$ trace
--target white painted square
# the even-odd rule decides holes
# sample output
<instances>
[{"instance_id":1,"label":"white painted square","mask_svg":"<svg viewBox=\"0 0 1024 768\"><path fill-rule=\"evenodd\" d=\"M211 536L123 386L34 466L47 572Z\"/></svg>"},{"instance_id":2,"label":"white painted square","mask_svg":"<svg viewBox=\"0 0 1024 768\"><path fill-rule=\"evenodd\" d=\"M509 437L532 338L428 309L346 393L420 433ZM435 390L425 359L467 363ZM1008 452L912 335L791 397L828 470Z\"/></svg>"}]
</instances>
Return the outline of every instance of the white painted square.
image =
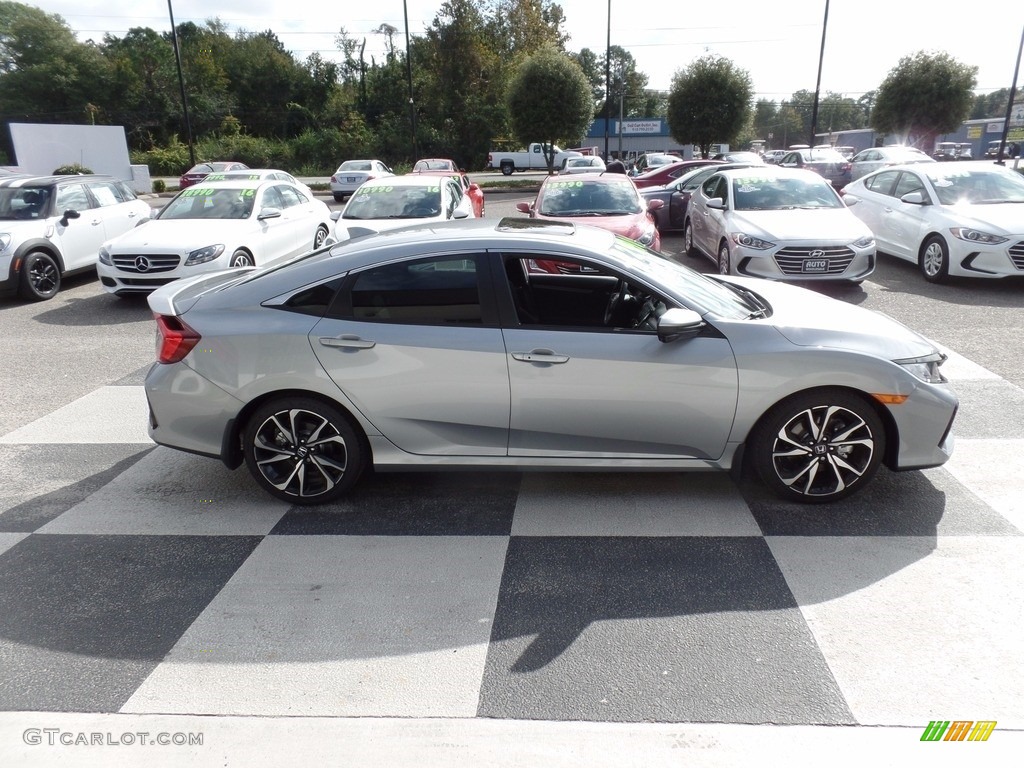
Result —
<instances>
[{"instance_id":1,"label":"white painted square","mask_svg":"<svg viewBox=\"0 0 1024 768\"><path fill-rule=\"evenodd\" d=\"M28 424L0 437L0 443L89 443L154 444L147 433L148 407L143 386L106 386L98 389Z\"/></svg>"},{"instance_id":2,"label":"white painted square","mask_svg":"<svg viewBox=\"0 0 1024 768\"><path fill-rule=\"evenodd\" d=\"M962 484L984 501L995 511L1001 514L1022 532L1024 532L1024 439L957 439L952 457L943 467Z\"/></svg>"}]
</instances>

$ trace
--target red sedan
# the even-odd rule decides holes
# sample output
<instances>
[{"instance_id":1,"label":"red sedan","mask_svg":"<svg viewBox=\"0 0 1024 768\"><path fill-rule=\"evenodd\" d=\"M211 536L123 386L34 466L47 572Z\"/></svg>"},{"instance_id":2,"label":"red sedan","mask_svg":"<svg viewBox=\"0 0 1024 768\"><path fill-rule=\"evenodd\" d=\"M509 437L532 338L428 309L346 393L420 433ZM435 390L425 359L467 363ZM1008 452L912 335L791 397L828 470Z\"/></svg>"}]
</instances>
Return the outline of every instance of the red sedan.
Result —
<instances>
[{"instance_id":1,"label":"red sedan","mask_svg":"<svg viewBox=\"0 0 1024 768\"><path fill-rule=\"evenodd\" d=\"M637 187L642 188L657 186L665 186L691 170L698 167L715 164L721 162L707 159L694 159L692 160L684 160L666 165L662 165L633 177L633 180Z\"/></svg>"},{"instance_id":2,"label":"red sedan","mask_svg":"<svg viewBox=\"0 0 1024 768\"><path fill-rule=\"evenodd\" d=\"M200 163L194 166L181 176L179 182L179 189L183 189L203 181L210 173L240 170L249 170L248 166L240 162L228 161L222 162L214 162Z\"/></svg>"},{"instance_id":3,"label":"red sedan","mask_svg":"<svg viewBox=\"0 0 1024 768\"><path fill-rule=\"evenodd\" d=\"M517 204L517 209L533 218L549 219L594 226L606 229L660 251L661 241L652 213L664 204L659 199L648 204L640 195L633 181L623 174L597 174L579 174L568 177L552 176L545 178L534 203L521 202Z\"/></svg>"},{"instance_id":4,"label":"red sedan","mask_svg":"<svg viewBox=\"0 0 1024 768\"><path fill-rule=\"evenodd\" d=\"M469 197L473 205L474 215L478 218L483 218L485 214L485 203L483 191L476 182L472 182L464 172L456 170L421 170L412 172L408 175L423 176L438 176L458 178L462 186L464 194Z\"/></svg>"}]
</instances>

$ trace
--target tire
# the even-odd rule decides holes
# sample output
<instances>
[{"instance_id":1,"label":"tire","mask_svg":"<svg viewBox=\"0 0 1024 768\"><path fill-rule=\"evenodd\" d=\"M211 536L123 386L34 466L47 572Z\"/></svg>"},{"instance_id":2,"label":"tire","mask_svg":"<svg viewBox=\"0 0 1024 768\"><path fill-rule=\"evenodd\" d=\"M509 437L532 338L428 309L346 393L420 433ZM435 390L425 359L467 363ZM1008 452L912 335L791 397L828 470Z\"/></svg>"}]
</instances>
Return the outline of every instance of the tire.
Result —
<instances>
[{"instance_id":1,"label":"tire","mask_svg":"<svg viewBox=\"0 0 1024 768\"><path fill-rule=\"evenodd\" d=\"M825 388L794 396L780 403L769 411L752 433L749 444L753 466L764 483L782 498L807 503L821 503L842 499L865 486L877 470L885 451L885 434L881 419L869 402L859 395L838 388Z\"/></svg>"},{"instance_id":2,"label":"tire","mask_svg":"<svg viewBox=\"0 0 1024 768\"><path fill-rule=\"evenodd\" d=\"M339 409L320 400L303 397L286 397L264 403L248 419L243 435L243 450L248 469L259 484L273 496L293 504L313 505L331 502L343 495L357 483L367 464L368 452L360 433Z\"/></svg>"},{"instance_id":3,"label":"tire","mask_svg":"<svg viewBox=\"0 0 1024 768\"><path fill-rule=\"evenodd\" d=\"M731 262L730 255L727 243L724 240L719 246L717 262L718 270L719 274L723 275L727 275L731 274Z\"/></svg>"},{"instance_id":4,"label":"tire","mask_svg":"<svg viewBox=\"0 0 1024 768\"><path fill-rule=\"evenodd\" d=\"M234 252L228 265L233 268L242 267L254 266L254 262L252 256L244 250L240 249Z\"/></svg>"},{"instance_id":5,"label":"tire","mask_svg":"<svg viewBox=\"0 0 1024 768\"><path fill-rule=\"evenodd\" d=\"M61 273L60 266L53 257L42 251L33 251L26 256L23 264L19 289L19 293L22 298L32 301L41 301L50 299L59 291L61 284Z\"/></svg>"},{"instance_id":6,"label":"tire","mask_svg":"<svg viewBox=\"0 0 1024 768\"><path fill-rule=\"evenodd\" d=\"M339 194L336 193L332 194L334 201L339 203L344 201L345 197L343 194Z\"/></svg>"},{"instance_id":7,"label":"tire","mask_svg":"<svg viewBox=\"0 0 1024 768\"><path fill-rule=\"evenodd\" d=\"M688 218L684 223L683 237L684 239L684 254L691 257L695 257L698 255L697 250L693 243L692 226L690 221Z\"/></svg>"},{"instance_id":8,"label":"tire","mask_svg":"<svg viewBox=\"0 0 1024 768\"><path fill-rule=\"evenodd\" d=\"M927 281L940 284L949 281L949 253L947 244L941 236L933 235L924 241L921 248L918 265L923 276Z\"/></svg>"},{"instance_id":9,"label":"tire","mask_svg":"<svg viewBox=\"0 0 1024 768\"><path fill-rule=\"evenodd\" d=\"M316 231L313 242L313 250L320 248L329 235L329 232L327 228L323 226L319 226Z\"/></svg>"},{"instance_id":10,"label":"tire","mask_svg":"<svg viewBox=\"0 0 1024 768\"><path fill-rule=\"evenodd\" d=\"M503 175L507 176L511 176L515 170L513 163L502 163L500 167Z\"/></svg>"}]
</instances>

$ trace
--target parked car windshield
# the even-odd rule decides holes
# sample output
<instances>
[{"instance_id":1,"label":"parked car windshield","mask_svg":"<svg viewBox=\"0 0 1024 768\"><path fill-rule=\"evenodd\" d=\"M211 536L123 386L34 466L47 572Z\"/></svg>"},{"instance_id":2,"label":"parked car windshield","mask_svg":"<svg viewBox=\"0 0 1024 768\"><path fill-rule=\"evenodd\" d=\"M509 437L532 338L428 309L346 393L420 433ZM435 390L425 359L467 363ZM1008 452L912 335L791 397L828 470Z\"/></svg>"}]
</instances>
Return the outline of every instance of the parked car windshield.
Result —
<instances>
[{"instance_id":1,"label":"parked car windshield","mask_svg":"<svg viewBox=\"0 0 1024 768\"><path fill-rule=\"evenodd\" d=\"M608 180L599 182L577 181L552 181L544 185L541 197L539 212L546 216L608 216L638 214L644 209L634 183L626 177L621 181Z\"/></svg>"},{"instance_id":2,"label":"parked car windshield","mask_svg":"<svg viewBox=\"0 0 1024 768\"><path fill-rule=\"evenodd\" d=\"M441 208L441 189L439 184L416 186L362 186L350 200L344 211L342 218L346 220L425 218L439 215Z\"/></svg>"},{"instance_id":3,"label":"parked car windshield","mask_svg":"<svg viewBox=\"0 0 1024 768\"><path fill-rule=\"evenodd\" d=\"M252 212L255 196L255 189L200 187L191 187L184 190L162 209L154 218L164 220L191 219L246 219Z\"/></svg>"},{"instance_id":4,"label":"parked car windshield","mask_svg":"<svg viewBox=\"0 0 1024 768\"><path fill-rule=\"evenodd\" d=\"M638 267L644 274L672 289L679 295L690 299L695 306L727 319L744 319L761 307L743 298L742 292L729 287L725 284L676 262L668 257L653 251L628 238L617 236L611 250L629 262L639 262Z\"/></svg>"},{"instance_id":5,"label":"parked car windshield","mask_svg":"<svg viewBox=\"0 0 1024 768\"><path fill-rule=\"evenodd\" d=\"M733 183L734 208L738 211L757 211L820 208L843 208L844 204L827 182L820 178L774 178L755 175L734 178Z\"/></svg>"},{"instance_id":6,"label":"parked car windshield","mask_svg":"<svg viewBox=\"0 0 1024 768\"><path fill-rule=\"evenodd\" d=\"M982 204L1005 203L1024 203L1024 177L1014 171L1007 171L953 168L947 170L948 164L939 163L933 170L930 165L927 173L935 188L940 203L944 205L954 205L960 203Z\"/></svg>"}]
</instances>

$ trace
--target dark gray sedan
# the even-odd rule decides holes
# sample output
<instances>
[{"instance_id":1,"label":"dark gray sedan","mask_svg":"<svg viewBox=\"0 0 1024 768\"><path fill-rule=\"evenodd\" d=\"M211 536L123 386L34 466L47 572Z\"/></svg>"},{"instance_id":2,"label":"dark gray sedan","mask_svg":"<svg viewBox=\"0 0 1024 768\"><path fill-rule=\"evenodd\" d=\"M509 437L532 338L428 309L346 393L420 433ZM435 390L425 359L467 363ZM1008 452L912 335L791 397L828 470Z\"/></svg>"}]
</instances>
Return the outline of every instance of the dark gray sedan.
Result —
<instances>
[{"instance_id":1,"label":"dark gray sedan","mask_svg":"<svg viewBox=\"0 0 1024 768\"><path fill-rule=\"evenodd\" d=\"M226 271L171 283L148 297L159 328L158 361L146 376L150 436L161 445L217 458L233 469L244 462L264 490L296 505L329 502L350 490L366 469L401 471L454 468L617 472L739 470L746 461L778 495L801 502L838 500L865 486L881 464L902 471L942 465L952 452L951 426L958 402L939 369L944 357L932 342L885 316L790 285L754 279L702 275L625 238L587 225L509 218L436 223L356 238L273 267ZM537 270L537 262L563 264L565 269Z\"/></svg>"},{"instance_id":2,"label":"dark gray sedan","mask_svg":"<svg viewBox=\"0 0 1024 768\"><path fill-rule=\"evenodd\" d=\"M652 212L658 232L679 231L683 230L690 198L693 192L708 178L714 173L722 169L749 167L747 163L733 163L719 164L695 168L671 183L664 186L644 188L639 191L647 203L653 200L661 200L664 206Z\"/></svg>"},{"instance_id":3,"label":"dark gray sedan","mask_svg":"<svg viewBox=\"0 0 1024 768\"><path fill-rule=\"evenodd\" d=\"M829 181L836 190L840 190L852 180L851 173L852 169L851 162L841 154L832 148L815 147L795 150L788 153L778 162L779 167L798 168L814 171Z\"/></svg>"}]
</instances>

